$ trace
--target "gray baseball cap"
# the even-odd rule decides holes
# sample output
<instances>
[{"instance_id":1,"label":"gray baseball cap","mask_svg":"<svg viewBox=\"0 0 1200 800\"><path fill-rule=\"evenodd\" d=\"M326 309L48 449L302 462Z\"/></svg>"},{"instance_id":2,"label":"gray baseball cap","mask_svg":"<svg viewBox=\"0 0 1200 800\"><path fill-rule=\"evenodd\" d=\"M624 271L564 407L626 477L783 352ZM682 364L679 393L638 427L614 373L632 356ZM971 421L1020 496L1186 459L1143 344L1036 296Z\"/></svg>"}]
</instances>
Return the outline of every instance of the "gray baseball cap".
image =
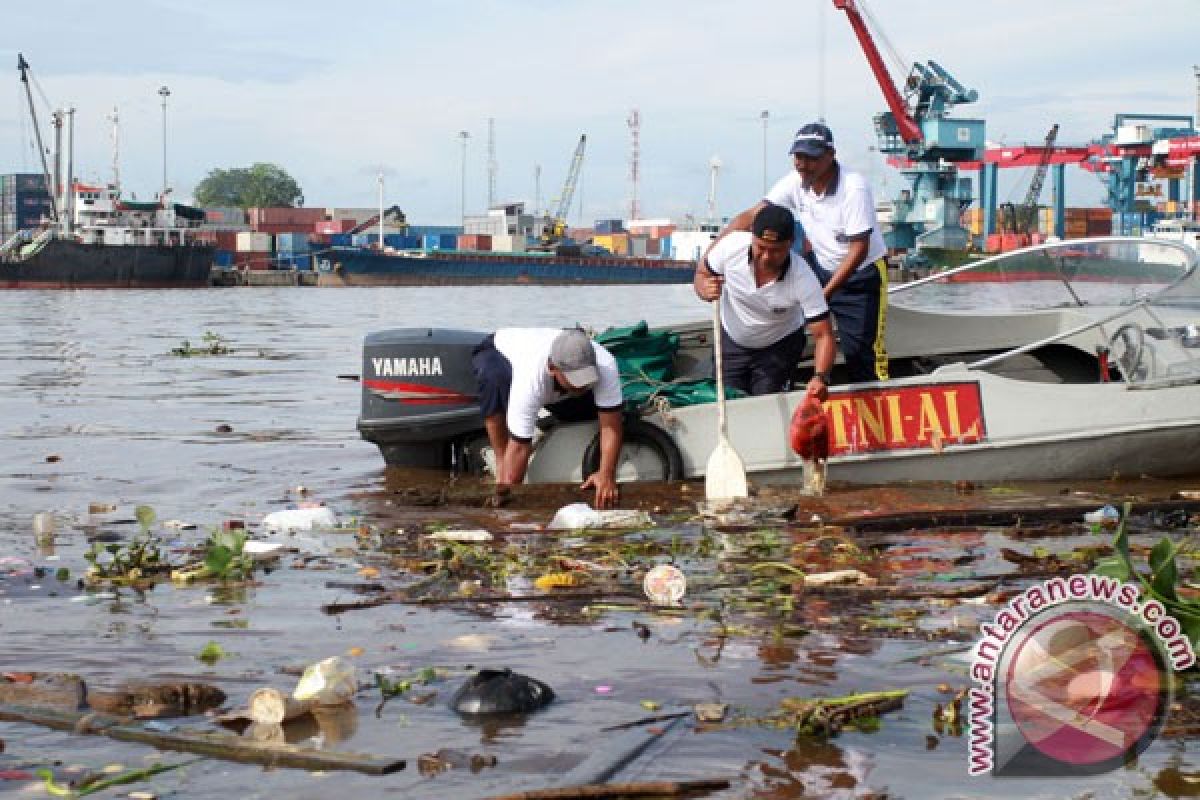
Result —
<instances>
[{"instance_id":1,"label":"gray baseball cap","mask_svg":"<svg viewBox=\"0 0 1200 800\"><path fill-rule=\"evenodd\" d=\"M582 329L569 329L561 332L555 339L552 345L549 358L552 365L562 371L563 375L572 386L581 389L589 388L597 383L599 379L594 348L588 335Z\"/></svg>"}]
</instances>

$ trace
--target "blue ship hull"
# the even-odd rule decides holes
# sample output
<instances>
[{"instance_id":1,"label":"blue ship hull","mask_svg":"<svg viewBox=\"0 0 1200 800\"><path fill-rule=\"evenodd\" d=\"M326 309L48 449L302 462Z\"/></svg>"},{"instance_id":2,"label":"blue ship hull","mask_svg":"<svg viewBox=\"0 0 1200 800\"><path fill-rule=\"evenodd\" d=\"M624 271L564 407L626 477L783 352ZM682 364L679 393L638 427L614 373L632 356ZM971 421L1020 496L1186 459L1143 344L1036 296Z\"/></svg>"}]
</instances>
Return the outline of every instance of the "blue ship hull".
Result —
<instances>
[{"instance_id":1,"label":"blue ship hull","mask_svg":"<svg viewBox=\"0 0 1200 800\"><path fill-rule=\"evenodd\" d=\"M616 284L671 284L692 283L695 265L688 262L670 260L583 256L575 257L526 253L499 253L444 251L390 254L366 249L335 247L316 256L315 261L319 273L318 286L402 286L512 284L551 285Z\"/></svg>"}]
</instances>

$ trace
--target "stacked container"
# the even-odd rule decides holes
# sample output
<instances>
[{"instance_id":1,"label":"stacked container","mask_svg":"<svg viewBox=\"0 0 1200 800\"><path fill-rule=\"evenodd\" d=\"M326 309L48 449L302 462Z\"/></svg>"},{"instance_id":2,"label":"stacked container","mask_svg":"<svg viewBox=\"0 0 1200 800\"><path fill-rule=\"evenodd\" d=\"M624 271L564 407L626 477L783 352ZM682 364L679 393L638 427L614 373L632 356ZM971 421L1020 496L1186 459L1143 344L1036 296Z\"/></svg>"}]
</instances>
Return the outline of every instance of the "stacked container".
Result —
<instances>
[{"instance_id":1,"label":"stacked container","mask_svg":"<svg viewBox=\"0 0 1200 800\"><path fill-rule=\"evenodd\" d=\"M325 208L266 207L264 208L252 208L248 210L248 221L254 231L272 234L291 232L312 232L317 224L325 220Z\"/></svg>"},{"instance_id":2,"label":"stacked container","mask_svg":"<svg viewBox=\"0 0 1200 800\"><path fill-rule=\"evenodd\" d=\"M604 219L602 220L596 220L594 228L596 234L605 235L622 233L624 229L623 219Z\"/></svg>"},{"instance_id":3,"label":"stacked container","mask_svg":"<svg viewBox=\"0 0 1200 800\"><path fill-rule=\"evenodd\" d=\"M463 234L458 237L457 244L457 249L462 250L475 250L488 251L492 250L492 236L485 234Z\"/></svg>"},{"instance_id":4,"label":"stacked container","mask_svg":"<svg viewBox=\"0 0 1200 800\"><path fill-rule=\"evenodd\" d=\"M234 257L235 265L241 268L256 270L265 270L271 268L272 235L260 232L244 231L236 233L236 253Z\"/></svg>"},{"instance_id":5,"label":"stacked container","mask_svg":"<svg viewBox=\"0 0 1200 800\"><path fill-rule=\"evenodd\" d=\"M44 177L40 174L18 173L0 176L0 240L6 239L18 230L36 228L43 219L48 219L51 213L51 204Z\"/></svg>"}]
</instances>

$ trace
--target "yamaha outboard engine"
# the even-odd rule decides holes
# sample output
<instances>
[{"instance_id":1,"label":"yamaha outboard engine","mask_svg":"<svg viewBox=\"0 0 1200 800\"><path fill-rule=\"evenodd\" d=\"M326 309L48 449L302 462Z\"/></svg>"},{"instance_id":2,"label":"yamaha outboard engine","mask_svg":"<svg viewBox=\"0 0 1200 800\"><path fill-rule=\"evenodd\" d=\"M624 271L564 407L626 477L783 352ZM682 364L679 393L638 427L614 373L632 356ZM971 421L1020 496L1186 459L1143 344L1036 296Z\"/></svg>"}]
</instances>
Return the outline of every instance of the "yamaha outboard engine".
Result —
<instances>
[{"instance_id":1,"label":"yamaha outboard engine","mask_svg":"<svg viewBox=\"0 0 1200 800\"><path fill-rule=\"evenodd\" d=\"M363 351L361 412L357 426L363 438L377 444L388 466L456 468L461 452L460 444L470 438L485 435L478 405L477 387L472 368L472 350L486 337L485 333L445 329L411 328L388 330L370 334L365 338Z\"/></svg>"}]
</instances>

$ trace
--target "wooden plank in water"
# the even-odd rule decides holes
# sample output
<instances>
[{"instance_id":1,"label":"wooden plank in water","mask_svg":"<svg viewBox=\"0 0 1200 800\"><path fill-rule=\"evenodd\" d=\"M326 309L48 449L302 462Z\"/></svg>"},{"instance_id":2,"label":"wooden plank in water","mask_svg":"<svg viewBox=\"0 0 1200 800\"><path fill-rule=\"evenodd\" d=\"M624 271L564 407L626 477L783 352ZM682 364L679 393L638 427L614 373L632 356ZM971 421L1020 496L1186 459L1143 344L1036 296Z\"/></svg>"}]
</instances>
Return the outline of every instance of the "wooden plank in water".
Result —
<instances>
[{"instance_id":1,"label":"wooden plank in water","mask_svg":"<svg viewBox=\"0 0 1200 800\"><path fill-rule=\"evenodd\" d=\"M106 714L0 704L0 721L23 722L74 733L102 735L113 739L150 745L159 749L192 753L227 761L258 764L266 766L313 770L352 771L370 775L387 775L406 768L406 760L382 758L363 754L332 751L322 751L288 745L254 742L229 734L194 731L158 731Z\"/></svg>"}]
</instances>

